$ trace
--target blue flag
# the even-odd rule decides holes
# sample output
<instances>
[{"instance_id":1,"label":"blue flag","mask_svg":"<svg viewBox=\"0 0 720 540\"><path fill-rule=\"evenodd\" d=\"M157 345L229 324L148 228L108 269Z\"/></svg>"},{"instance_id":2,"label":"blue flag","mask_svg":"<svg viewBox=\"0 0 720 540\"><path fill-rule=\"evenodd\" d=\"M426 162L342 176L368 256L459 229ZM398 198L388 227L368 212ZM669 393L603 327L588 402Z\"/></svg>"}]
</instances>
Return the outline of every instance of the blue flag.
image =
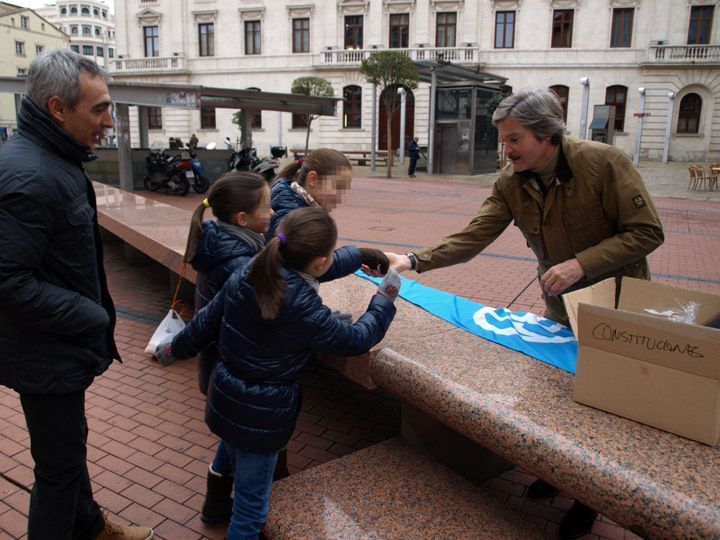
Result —
<instances>
[{"instance_id":1,"label":"blue flag","mask_svg":"<svg viewBox=\"0 0 720 540\"><path fill-rule=\"evenodd\" d=\"M401 276L400 297L459 328L574 374L576 369L578 346L571 329L563 325L531 313L511 311L505 308L492 308L446 292L438 290ZM355 274L378 284L382 278L373 278L359 271Z\"/></svg>"}]
</instances>

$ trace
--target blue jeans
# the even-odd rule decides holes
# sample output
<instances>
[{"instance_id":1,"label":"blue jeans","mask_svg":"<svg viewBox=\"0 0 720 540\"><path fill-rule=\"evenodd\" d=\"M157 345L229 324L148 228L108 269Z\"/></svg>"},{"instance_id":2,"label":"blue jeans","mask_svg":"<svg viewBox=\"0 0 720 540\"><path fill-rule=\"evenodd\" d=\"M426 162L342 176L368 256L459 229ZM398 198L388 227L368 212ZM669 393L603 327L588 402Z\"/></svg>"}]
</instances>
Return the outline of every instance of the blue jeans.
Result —
<instances>
[{"instance_id":1,"label":"blue jeans","mask_svg":"<svg viewBox=\"0 0 720 540\"><path fill-rule=\"evenodd\" d=\"M223 476L233 476L233 462L224 441L220 440L216 450L216 453L211 465L212 469L214 472Z\"/></svg>"},{"instance_id":2,"label":"blue jeans","mask_svg":"<svg viewBox=\"0 0 720 540\"><path fill-rule=\"evenodd\" d=\"M274 470L279 452L260 453L247 451L235 447L223 440L223 445L233 465L234 477L234 494L233 511L226 537L227 540L246 540L258 538L263 525L266 521L269 510L269 502Z\"/></svg>"}]
</instances>

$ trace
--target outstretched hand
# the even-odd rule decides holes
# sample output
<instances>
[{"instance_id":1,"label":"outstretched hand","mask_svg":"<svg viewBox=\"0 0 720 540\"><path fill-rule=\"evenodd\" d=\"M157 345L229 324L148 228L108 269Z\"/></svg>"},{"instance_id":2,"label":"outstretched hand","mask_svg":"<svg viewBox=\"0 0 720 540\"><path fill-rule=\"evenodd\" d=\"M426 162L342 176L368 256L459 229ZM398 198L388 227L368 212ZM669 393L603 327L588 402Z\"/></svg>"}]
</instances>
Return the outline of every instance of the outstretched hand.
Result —
<instances>
[{"instance_id":1,"label":"outstretched hand","mask_svg":"<svg viewBox=\"0 0 720 540\"><path fill-rule=\"evenodd\" d=\"M362 258L362 262L363 268L367 267L367 268L376 272L380 275L384 275L387 273L389 265L389 260L385 253L379 250L371 248L359 248Z\"/></svg>"},{"instance_id":2,"label":"outstretched hand","mask_svg":"<svg viewBox=\"0 0 720 540\"><path fill-rule=\"evenodd\" d=\"M400 277L398 273L392 269L390 269L387 274L378 287L377 293L387 297L388 298L393 301L397 298L400 289L401 283Z\"/></svg>"}]
</instances>

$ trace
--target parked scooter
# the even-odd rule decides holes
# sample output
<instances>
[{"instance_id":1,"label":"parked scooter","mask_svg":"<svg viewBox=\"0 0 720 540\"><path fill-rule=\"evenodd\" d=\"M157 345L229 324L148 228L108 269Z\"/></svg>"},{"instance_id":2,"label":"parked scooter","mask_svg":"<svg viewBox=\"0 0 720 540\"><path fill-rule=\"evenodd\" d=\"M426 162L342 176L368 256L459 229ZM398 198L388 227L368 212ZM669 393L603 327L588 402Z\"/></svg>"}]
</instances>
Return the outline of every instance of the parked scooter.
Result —
<instances>
[{"instance_id":1,"label":"parked scooter","mask_svg":"<svg viewBox=\"0 0 720 540\"><path fill-rule=\"evenodd\" d=\"M185 158L180 154L173 156L168 153L161 142L157 141L151 145L150 153L146 158L146 170L147 174L144 178L144 187L152 192L162 188L169 190L176 194L184 196L188 193L190 185L187 177L185 171L191 168L191 163L189 158Z\"/></svg>"},{"instance_id":2,"label":"parked scooter","mask_svg":"<svg viewBox=\"0 0 720 540\"><path fill-rule=\"evenodd\" d=\"M197 156L198 155L194 152L194 148L190 148L189 150L191 170L185 170L186 177L192 181L192 187L195 192L200 193L205 193L209 187L209 181L205 175L205 170ZM206 148L211 151L216 147L215 143L209 143Z\"/></svg>"},{"instance_id":3,"label":"parked scooter","mask_svg":"<svg viewBox=\"0 0 720 540\"><path fill-rule=\"evenodd\" d=\"M243 148L239 150L235 149L229 137L225 137L225 142L226 146L232 153L228 165L228 171L239 170L245 170L254 172L261 175L269 182L276 176L279 169L279 158L287 153L286 147L275 146L271 147L271 151L272 157L262 158L257 158L256 148Z\"/></svg>"}]
</instances>

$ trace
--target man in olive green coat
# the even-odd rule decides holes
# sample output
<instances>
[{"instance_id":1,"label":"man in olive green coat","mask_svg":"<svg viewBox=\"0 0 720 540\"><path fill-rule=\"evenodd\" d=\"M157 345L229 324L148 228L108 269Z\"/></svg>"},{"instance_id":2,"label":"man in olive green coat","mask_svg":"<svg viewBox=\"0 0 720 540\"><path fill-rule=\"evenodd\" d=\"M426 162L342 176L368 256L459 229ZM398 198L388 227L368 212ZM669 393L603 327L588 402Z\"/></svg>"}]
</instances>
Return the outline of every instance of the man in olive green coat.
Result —
<instances>
[{"instance_id":1,"label":"man in olive green coat","mask_svg":"<svg viewBox=\"0 0 720 540\"><path fill-rule=\"evenodd\" d=\"M646 256L662 244L664 237L662 225L642 179L628 158L615 147L596 142L572 140L564 136L563 112L557 96L549 90L521 92L502 100L492 118L510 162L501 172L491 194L465 229L447 237L432 247L403 255L388 253L392 268L400 272L411 269L423 272L468 261L485 249L513 222L523 234L538 260L538 275L546 306L545 316L555 321L568 324L567 315L560 295L612 277L632 276L636 278L651 279ZM560 535L564 538L575 538L590 530L596 513L577 501L560 524ZM558 490L539 480L529 489L528 497L535 498L554 495Z\"/></svg>"}]
</instances>

